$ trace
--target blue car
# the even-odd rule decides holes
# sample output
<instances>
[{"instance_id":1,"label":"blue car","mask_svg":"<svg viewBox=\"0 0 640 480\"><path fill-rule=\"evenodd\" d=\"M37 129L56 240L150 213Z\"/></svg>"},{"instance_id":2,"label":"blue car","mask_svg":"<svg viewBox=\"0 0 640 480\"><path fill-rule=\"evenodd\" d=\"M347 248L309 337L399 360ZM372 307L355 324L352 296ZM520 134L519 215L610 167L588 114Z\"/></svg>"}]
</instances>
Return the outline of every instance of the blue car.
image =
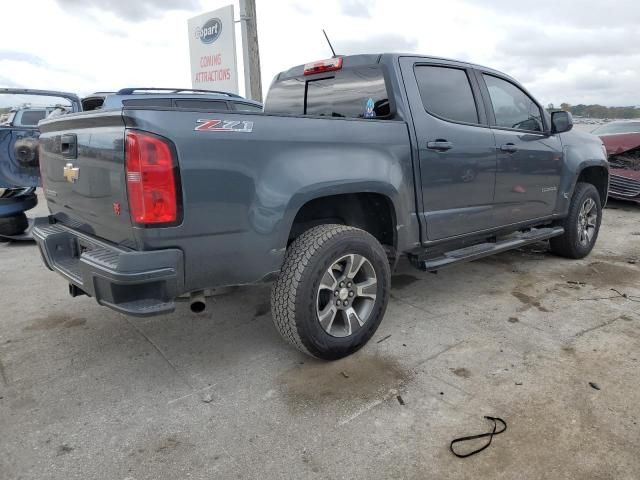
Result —
<instances>
[{"instance_id":1,"label":"blue car","mask_svg":"<svg viewBox=\"0 0 640 480\"><path fill-rule=\"evenodd\" d=\"M39 121L54 116L81 111L81 103L77 95L63 92L41 90L1 88L0 93L0 236L13 236L21 233L29 226L24 212L34 207L37 203L35 190L40 184L40 177L38 155Z\"/></svg>"}]
</instances>

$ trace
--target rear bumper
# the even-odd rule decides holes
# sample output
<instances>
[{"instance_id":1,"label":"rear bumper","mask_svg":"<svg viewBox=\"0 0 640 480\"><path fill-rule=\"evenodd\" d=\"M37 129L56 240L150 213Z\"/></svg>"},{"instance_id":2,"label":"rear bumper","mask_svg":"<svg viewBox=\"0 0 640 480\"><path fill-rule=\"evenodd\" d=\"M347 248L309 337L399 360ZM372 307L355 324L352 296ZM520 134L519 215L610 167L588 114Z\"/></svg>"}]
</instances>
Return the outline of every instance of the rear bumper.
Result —
<instances>
[{"instance_id":1,"label":"rear bumper","mask_svg":"<svg viewBox=\"0 0 640 480\"><path fill-rule=\"evenodd\" d=\"M172 312L175 308L175 298L181 294L184 284L183 255L180 249L171 249L152 251L134 251L109 244L60 224L50 224L49 218L39 218L35 221L33 236L38 245L44 262L48 268L59 273L72 284L96 299L98 303L119 312L135 316L149 316Z\"/></svg>"}]
</instances>

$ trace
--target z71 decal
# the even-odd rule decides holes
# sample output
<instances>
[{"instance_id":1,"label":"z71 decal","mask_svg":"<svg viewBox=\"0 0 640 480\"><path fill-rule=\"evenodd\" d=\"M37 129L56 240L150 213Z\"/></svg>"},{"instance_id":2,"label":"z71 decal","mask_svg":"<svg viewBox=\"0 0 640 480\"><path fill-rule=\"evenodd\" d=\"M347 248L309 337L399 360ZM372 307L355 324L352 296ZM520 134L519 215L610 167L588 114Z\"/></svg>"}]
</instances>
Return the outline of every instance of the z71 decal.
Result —
<instances>
[{"instance_id":1,"label":"z71 decal","mask_svg":"<svg viewBox=\"0 0 640 480\"><path fill-rule=\"evenodd\" d=\"M193 129L196 131L230 132L251 133L253 129L253 121L234 121L210 119L198 119L197 121L198 125Z\"/></svg>"}]
</instances>

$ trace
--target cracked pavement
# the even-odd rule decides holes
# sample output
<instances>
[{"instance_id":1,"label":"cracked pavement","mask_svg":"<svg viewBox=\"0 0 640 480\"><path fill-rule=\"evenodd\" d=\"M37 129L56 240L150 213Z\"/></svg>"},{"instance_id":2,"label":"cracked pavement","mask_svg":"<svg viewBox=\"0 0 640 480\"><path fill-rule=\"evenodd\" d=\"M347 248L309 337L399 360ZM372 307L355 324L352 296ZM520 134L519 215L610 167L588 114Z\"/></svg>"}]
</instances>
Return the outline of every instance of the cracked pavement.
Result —
<instances>
[{"instance_id":1,"label":"cracked pavement","mask_svg":"<svg viewBox=\"0 0 640 480\"><path fill-rule=\"evenodd\" d=\"M637 235L640 207L613 201L605 212L600 239L592 255L576 262L549 255L545 243L441 271L436 275L416 271L403 262L395 273L390 305L383 323L371 342L353 357L329 364L305 357L282 341L273 327L269 311L269 287L239 288L213 298L203 316L192 315L184 304L172 315L147 319L128 318L100 306L88 297L69 298L63 278L45 269L33 244L0 244L0 478L5 479L47 479L272 478L320 479L455 478L533 479L640 478L640 388L640 239ZM506 419L509 428L479 455L463 460L453 457L447 447L453 438L487 431L486 414Z\"/></svg>"}]
</instances>

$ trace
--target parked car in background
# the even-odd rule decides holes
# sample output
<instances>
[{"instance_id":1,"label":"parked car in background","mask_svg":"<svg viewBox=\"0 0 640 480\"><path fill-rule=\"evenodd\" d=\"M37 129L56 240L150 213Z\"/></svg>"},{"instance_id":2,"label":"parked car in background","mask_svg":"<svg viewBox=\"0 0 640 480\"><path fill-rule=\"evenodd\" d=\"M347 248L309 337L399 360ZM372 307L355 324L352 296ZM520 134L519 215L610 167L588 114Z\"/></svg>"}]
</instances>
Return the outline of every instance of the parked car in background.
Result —
<instances>
[{"instance_id":1,"label":"parked car in background","mask_svg":"<svg viewBox=\"0 0 640 480\"><path fill-rule=\"evenodd\" d=\"M271 296L272 317L282 337L303 352L324 359L336 359L354 353L372 337L383 318L390 295L391 271L400 256L406 256L419 269L433 271L549 238L552 252L572 259L589 255L597 239L608 186L608 163L600 138L574 130L571 115L561 110L550 114L514 79L498 71L464 62L414 55L381 54L344 56L294 67L276 76L265 102L264 114L240 109L248 103L230 95L214 101L204 98L164 100L161 107L153 97L123 98L119 108L90 111L41 122L41 166L50 216L38 220L34 232L45 264L68 281L71 296L90 294L101 304L128 315L148 316L174 311L176 297L189 296L194 313L205 309L206 289L275 281Z\"/></svg>"},{"instance_id":2,"label":"parked car in background","mask_svg":"<svg viewBox=\"0 0 640 480\"><path fill-rule=\"evenodd\" d=\"M20 234L27 228L28 224L25 212L37 204L35 189L40 183L38 139L39 135L38 122L45 118L81 111L80 100L75 94L55 91L0 88L0 236L14 236Z\"/></svg>"},{"instance_id":3,"label":"parked car in background","mask_svg":"<svg viewBox=\"0 0 640 480\"><path fill-rule=\"evenodd\" d=\"M601 126L592 131L593 135L598 135L605 145L609 157L611 177L609 195L614 198L634 201L640 203L640 121L616 121Z\"/></svg>"}]
</instances>

